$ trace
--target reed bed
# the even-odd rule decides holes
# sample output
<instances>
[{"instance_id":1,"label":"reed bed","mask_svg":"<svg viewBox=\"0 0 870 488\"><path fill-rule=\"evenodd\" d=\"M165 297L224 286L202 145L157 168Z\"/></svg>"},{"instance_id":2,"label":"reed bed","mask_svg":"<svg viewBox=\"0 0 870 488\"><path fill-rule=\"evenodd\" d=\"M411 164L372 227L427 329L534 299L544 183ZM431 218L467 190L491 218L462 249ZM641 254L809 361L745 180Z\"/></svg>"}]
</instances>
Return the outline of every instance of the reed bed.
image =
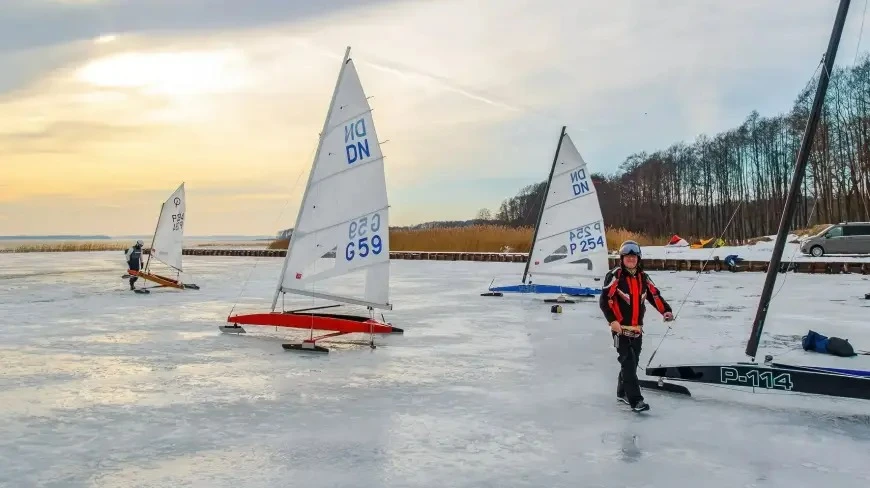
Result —
<instances>
[{"instance_id":1,"label":"reed bed","mask_svg":"<svg viewBox=\"0 0 870 488\"><path fill-rule=\"evenodd\" d=\"M198 243L190 247L203 248L221 248L244 247L265 247L270 244L270 241L225 241L221 242L206 242Z\"/></svg>"},{"instance_id":2,"label":"reed bed","mask_svg":"<svg viewBox=\"0 0 870 488\"><path fill-rule=\"evenodd\" d=\"M505 252L528 253L534 232L533 227L522 227L518 228L499 225L477 225L464 227L449 227L418 229L390 229L390 246L393 251L448 252ZM41 242L22 244L6 248L0 248L0 252L24 253L29 252L77 252L125 250L134 242L112 241L61 241L59 242ZM627 240L634 240L642 246L661 246L667 243L670 236L652 236L620 228L608 228L606 232L607 247L610 252L616 251L621 243ZM289 242L286 238L270 242L217 242L196 244L195 247L253 247L266 246L270 249L286 249ZM794 230L793 233L800 235L812 235L824 229L828 224L820 224L811 228ZM749 240L748 244L768 240L762 237Z\"/></svg>"},{"instance_id":3,"label":"reed bed","mask_svg":"<svg viewBox=\"0 0 870 488\"><path fill-rule=\"evenodd\" d=\"M110 242L92 241L62 241L60 242L43 242L22 244L5 249L1 252L23 253L42 252L85 252L125 250L133 244L133 241L127 242L114 241Z\"/></svg>"},{"instance_id":4,"label":"reed bed","mask_svg":"<svg viewBox=\"0 0 870 488\"><path fill-rule=\"evenodd\" d=\"M451 252L507 252L528 253L530 248L534 231L532 227L517 228L497 225L478 225L466 227L438 228L407 230L390 229L390 247L392 251ZM633 240L642 245L665 245L669 239L665 237L655 238L622 229L607 229L606 234L608 250L615 251L624 240ZM269 245L269 249L286 249L289 243L287 239L275 240Z\"/></svg>"},{"instance_id":5,"label":"reed bed","mask_svg":"<svg viewBox=\"0 0 870 488\"><path fill-rule=\"evenodd\" d=\"M530 227L523 227L517 228L495 225L477 225L465 227L420 229L410 230L390 230L390 248L395 251L488 252L512 252L525 253L529 251L533 235L534 229Z\"/></svg>"}]
</instances>

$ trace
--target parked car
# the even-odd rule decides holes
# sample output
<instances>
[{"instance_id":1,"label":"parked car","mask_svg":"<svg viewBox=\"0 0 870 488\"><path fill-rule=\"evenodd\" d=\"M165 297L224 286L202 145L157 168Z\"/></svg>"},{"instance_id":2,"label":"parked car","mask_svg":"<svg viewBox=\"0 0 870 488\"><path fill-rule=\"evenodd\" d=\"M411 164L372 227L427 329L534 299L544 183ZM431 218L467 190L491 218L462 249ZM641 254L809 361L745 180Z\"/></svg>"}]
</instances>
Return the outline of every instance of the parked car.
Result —
<instances>
[{"instance_id":1,"label":"parked car","mask_svg":"<svg viewBox=\"0 0 870 488\"><path fill-rule=\"evenodd\" d=\"M870 254L870 222L842 222L827 228L818 234L804 239L799 246L802 253L818 257L828 254Z\"/></svg>"}]
</instances>

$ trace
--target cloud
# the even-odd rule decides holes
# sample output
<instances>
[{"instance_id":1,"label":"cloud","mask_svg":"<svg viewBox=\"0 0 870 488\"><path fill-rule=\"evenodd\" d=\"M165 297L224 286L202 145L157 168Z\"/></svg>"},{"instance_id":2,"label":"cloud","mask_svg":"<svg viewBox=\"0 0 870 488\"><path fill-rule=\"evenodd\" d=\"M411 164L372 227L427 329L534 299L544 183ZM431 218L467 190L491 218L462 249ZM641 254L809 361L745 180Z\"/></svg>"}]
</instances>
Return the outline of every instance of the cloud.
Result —
<instances>
[{"instance_id":1,"label":"cloud","mask_svg":"<svg viewBox=\"0 0 870 488\"><path fill-rule=\"evenodd\" d=\"M232 29L253 28L268 24L297 23L345 9L360 8L379 4L391 0L332 0L325 2L302 0L255 0L247 1L199 0L3 0L3 14L0 18L0 51L37 48L93 39L107 32L141 34L157 32L190 33Z\"/></svg>"},{"instance_id":2,"label":"cloud","mask_svg":"<svg viewBox=\"0 0 870 488\"><path fill-rule=\"evenodd\" d=\"M545 178L558 132L564 124L594 171L610 171L630 152L656 148L735 125L753 109L784 110L809 77L827 41L834 9L810 0L728 4L653 1L571 2L498 1L380 2L220 2L216 0L139 2L119 0L82 5L15 1L0 23L0 60L23 68L0 73L0 180L12 183L3 198L20 206L21 215L3 225L49 232L62 218L58 210L76 208L86 216L95 199L122 207L111 225L121 233L140 233L148 227L128 217L134 213L149 222L152 203L183 180L188 182L192 207L200 216L201 233L232 233L245 226L252 233L271 233L275 215L288 208L277 229L292 225L345 46L349 43L382 140L393 211L397 224L444 218L470 218L479 207L497 208L499 200L522 186ZM844 36L842 52L853 52L855 45ZM21 25L42 26L23 33ZM26 208L37 199L42 210ZM88 232L113 232L90 226Z\"/></svg>"}]
</instances>

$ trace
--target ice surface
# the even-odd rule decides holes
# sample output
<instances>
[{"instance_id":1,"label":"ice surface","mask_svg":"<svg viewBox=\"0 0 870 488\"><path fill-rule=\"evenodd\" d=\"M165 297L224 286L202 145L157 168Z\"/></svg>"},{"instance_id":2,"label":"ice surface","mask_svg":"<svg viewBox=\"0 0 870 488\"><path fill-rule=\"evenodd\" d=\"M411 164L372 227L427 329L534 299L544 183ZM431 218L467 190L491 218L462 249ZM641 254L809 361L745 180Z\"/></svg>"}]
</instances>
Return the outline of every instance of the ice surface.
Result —
<instances>
[{"instance_id":1,"label":"ice surface","mask_svg":"<svg viewBox=\"0 0 870 488\"><path fill-rule=\"evenodd\" d=\"M868 402L776 394L756 394L688 383L692 398L647 392L651 411L637 415L615 401L616 355L595 301L565 305L562 315L551 314L539 296L480 297L494 274L522 274L523 263L392 261L392 300L396 308L385 317L406 333L378 340L379 348L371 350L360 335L329 343L331 354L314 356L283 351L280 344L305 334L248 326L248 335L223 335L217 330L239 297L238 311L268 310L282 260L277 258L184 257L189 280L203 287L197 291L155 290L148 296L125 291L123 252L0 255L0 315L5 332L0 352L0 487L533 487L786 487L807 486L866 487L870 481L870 406ZM743 352L764 273L651 272L675 309L696 283L653 364L746 360ZM870 369L870 356L844 359L803 352L798 340L809 329L849 339L859 349L870 349L868 279L862 275L781 274L760 353L776 354L782 361ZM666 328L650 308L642 366ZM354 287L354 278L337 282L338 287ZM304 297L293 304L310 305L314 301Z\"/></svg>"}]
</instances>

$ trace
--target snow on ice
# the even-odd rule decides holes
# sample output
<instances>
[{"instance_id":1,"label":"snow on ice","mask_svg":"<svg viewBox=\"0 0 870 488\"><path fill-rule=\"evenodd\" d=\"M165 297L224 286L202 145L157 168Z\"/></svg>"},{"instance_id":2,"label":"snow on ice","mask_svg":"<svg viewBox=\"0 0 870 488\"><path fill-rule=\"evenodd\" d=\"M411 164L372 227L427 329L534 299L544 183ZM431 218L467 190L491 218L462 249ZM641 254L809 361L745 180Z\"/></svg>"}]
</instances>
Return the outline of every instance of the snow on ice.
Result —
<instances>
[{"instance_id":1,"label":"snow on ice","mask_svg":"<svg viewBox=\"0 0 870 488\"><path fill-rule=\"evenodd\" d=\"M384 315L406 334L377 339L379 347L371 351L362 335L330 341L331 354L314 356L284 351L280 345L306 333L248 326L248 335L223 335L217 330L238 298L237 311L268 310L281 263L277 258L185 257L188 279L203 287L197 291L153 290L149 296L127 291L121 252L95 253L0 255L0 314L5 332L0 348L0 486L9 487L526 487L698 487L782 487L809 486L866 487L870 483L868 402L779 394L762 394L689 384L692 398L646 392L651 411L636 415L615 400L616 354L595 300L564 306L563 314L552 314L538 296L479 297L494 275L522 275L523 263L392 261L392 310ZM698 279L653 364L746 360L743 351L765 274L761 273L651 272L675 310ZM760 352L793 362L870 369L870 356L842 359L802 351L799 338L809 329L850 339L857 349L870 349L868 279L860 275L780 275ZM650 308L642 365L659 342L666 327ZM287 296L287 308L321 303ZM359 282L344 278L335 283L338 291Z\"/></svg>"}]
</instances>

